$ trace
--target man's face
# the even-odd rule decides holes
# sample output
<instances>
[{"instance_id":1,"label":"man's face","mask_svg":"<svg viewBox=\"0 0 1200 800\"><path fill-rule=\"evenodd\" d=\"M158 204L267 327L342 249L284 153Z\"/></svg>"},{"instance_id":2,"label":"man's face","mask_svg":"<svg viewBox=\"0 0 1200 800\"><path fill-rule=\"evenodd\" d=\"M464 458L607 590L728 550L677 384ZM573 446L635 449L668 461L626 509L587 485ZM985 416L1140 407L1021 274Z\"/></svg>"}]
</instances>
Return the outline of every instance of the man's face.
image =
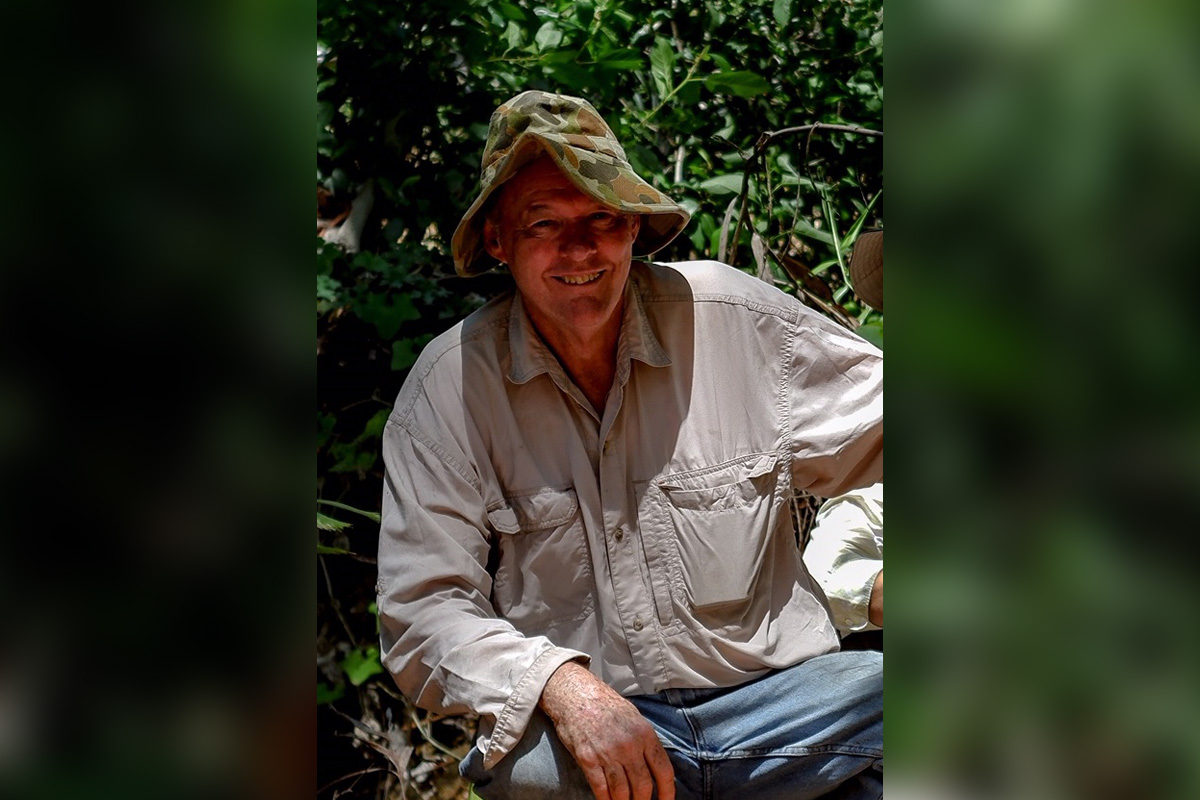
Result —
<instances>
[{"instance_id":1,"label":"man's face","mask_svg":"<svg viewBox=\"0 0 1200 800\"><path fill-rule=\"evenodd\" d=\"M529 164L505 184L497 201L497 212L485 222L484 241L490 255L508 264L534 324L544 336L586 337L611 325L619 327L625 283L629 274L633 244L640 228L640 217L617 212L578 190L549 158L543 157Z\"/></svg>"}]
</instances>

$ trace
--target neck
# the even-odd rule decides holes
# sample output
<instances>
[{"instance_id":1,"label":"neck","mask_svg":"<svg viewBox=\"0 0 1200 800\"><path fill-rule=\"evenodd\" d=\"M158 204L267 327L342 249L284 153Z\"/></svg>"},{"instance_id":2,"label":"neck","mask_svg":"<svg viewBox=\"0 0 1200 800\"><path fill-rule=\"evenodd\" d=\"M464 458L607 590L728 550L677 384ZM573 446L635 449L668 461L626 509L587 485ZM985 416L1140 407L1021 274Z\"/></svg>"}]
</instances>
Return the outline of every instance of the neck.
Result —
<instances>
[{"instance_id":1,"label":"neck","mask_svg":"<svg viewBox=\"0 0 1200 800\"><path fill-rule=\"evenodd\" d=\"M621 318L618 314L611 325L587 334L572 332L568 333L555 329L544 330L535 324L543 340L556 357L572 381L576 384L598 413L602 416L607 396L615 377L617 347L619 339Z\"/></svg>"},{"instance_id":2,"label":"neck","mask_svg":"<svg viewBox=\"0 0 1200 800\"><path fill-rule=\"evenodd\" d=\"M617 341L621 332L619 328L602 336L576 340L569 344L564 341L555 341L550 337L542 336L566 373L592 405L598 415L604 416L605 401L612 386L613 377L617 374Z\"/></svg>"}]
</instances>

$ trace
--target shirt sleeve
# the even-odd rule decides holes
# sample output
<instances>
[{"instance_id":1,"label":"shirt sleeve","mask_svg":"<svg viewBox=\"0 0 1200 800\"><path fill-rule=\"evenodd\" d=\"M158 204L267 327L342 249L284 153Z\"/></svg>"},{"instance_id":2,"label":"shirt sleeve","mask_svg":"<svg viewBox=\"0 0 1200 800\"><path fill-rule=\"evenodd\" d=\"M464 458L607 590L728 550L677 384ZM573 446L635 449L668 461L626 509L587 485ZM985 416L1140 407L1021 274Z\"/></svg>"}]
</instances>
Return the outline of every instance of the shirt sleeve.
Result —
<instances>
[{"instance_id":1,"label":"shirt sleeve","mask_svg":"<svg viewBox=\"0 0 1200 800\"><path fill-rule=\"evenodd\" d=\"M852 632L880 629L868 620L869 603L875 579L883 565L882 483L834 498L826 502L819 511L803 554L805 565L827 596L834 624L842 635Z\"/></svg>"},{"instance_id":2,"label":"shirt sleeve","mask_svg":"<svg viewBox=\"0 0 1200 800\"><path fill-rule=\"evenodd\" d=\"M803 306L799 306L791 344L790 405L790 427L793 487L825 498L883 481L883 354L878 348L850 331Z\"/></svg>"},{"instance_id":3,"label":"shirt sleeve","mask_svg":"<svg viewBox=\"0 0 1200 800\"><path fill-rule=\"evenodd\" d=\"M377 586L382 660L403 693L421 707L446 715L473 711L485 719L479 744L487 769L492 767L519 742L550 675L564 662L589 658L582 652L556 646L543 636L526 637L495 613L490 601L492 579L487 568L491 537L478 481L450 446L393 421L384 428L383 451L386 471L382 507Z\"/></svg>"}]
</instances>

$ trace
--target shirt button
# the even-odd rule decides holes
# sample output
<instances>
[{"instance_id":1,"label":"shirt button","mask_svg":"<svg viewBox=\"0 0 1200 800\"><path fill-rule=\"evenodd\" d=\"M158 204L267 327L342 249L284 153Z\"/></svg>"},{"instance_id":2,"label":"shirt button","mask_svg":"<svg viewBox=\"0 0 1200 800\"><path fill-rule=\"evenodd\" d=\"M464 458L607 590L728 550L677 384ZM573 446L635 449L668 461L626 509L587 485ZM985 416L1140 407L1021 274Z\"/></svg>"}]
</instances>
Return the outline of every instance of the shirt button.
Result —
<instances>
[{"instance_id":1,"label":"shirt button","mask_svg":"<svg viewBox=\"0 0 1200 800\"><path fill-rule=\"evenodd\" d=\"M624 528L618 528L614 535L616 540L619 542L623 540L625 533Z\"/></svg>"},{"instance_id":2,"label":"shirt button","mask_svg":"<svg viewBox=\"0 0 1200 800\"><path fill-rule=\"evenodd\" d=\"M635 631L641 631L644 626L642 621L640 617L634 619L633 627Z\"/></svg>"}]
</instances>

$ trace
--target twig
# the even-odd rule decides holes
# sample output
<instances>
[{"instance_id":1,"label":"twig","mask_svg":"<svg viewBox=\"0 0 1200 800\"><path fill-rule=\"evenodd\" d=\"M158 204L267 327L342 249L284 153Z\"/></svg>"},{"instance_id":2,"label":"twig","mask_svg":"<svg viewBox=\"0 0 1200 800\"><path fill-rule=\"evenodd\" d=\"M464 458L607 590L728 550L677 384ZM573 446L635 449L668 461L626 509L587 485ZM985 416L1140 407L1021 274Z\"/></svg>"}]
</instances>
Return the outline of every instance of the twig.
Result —
<instances>
[{"instance_id":1,"label":"twig","mask_svg":"<svg viewBox=\"0 0 1200 800\"><path fill-rule=\"evenodd\" d=\"M415 709L410 707L409 711L409 715L417 729L421 734L423 738L437 750L457 761L461 761L465 754L461 755L456 753L433 737L430 727L419 719Z\"/></svg>"},{"instance_id":2,"label":"twig","mask_svg":"<svg viewBox=\"0 0 1200 800\"><path fill-rule=\"evenodd\" d=\"M762 133L756 142L750 157L746 158L741 193L741 210L730 241L730 258L727 263L731 266L736 266L737 247L741 229L746 217L750 174L756 169L768 144L777 138L794 133L808 132L808 141L816 130L838 131L883 137L883 132L858 126L827 123L813 123L807 125L791 127Z\"/></svg>"},{"instance_id":3,"label":"twig","mask_svg":"<svg viewBox=\"0 0 1200 800\"><path fill-rule=\"evenodd\" d=\"M331 781L316 791L318 796L328 789L341 782L350 778L359 777L366 774L377 772L391 772L384 767L372 767L344 775Z\"/></svg>"},{"instance_id":4,"label":"twig","mask_svg":"<svg viewBox=\"0 0 1200 800\"><path fill-rule=\"evenodd\" d=\"M331 580L325 562L324 557L319 555L318 560L321 567L331 604L337 616L341 622L354 648L358 649L360 646L347 621L343 614L338 600L331 585Z\"/></svg>"},{"instance_id":5,"label":"twig","mask_svg":"<svg viewBox=\"0 0 1200 800\"><path fill-rule=\"evenodd\" d=\"M883 132L858 126L827 123L813 123L806 125L786 128L761 134L755 145L756 150L760 151L771 141L785 135L807 131L824 130L837 131L883 137Z\"/></svg>"}]
</instances>

